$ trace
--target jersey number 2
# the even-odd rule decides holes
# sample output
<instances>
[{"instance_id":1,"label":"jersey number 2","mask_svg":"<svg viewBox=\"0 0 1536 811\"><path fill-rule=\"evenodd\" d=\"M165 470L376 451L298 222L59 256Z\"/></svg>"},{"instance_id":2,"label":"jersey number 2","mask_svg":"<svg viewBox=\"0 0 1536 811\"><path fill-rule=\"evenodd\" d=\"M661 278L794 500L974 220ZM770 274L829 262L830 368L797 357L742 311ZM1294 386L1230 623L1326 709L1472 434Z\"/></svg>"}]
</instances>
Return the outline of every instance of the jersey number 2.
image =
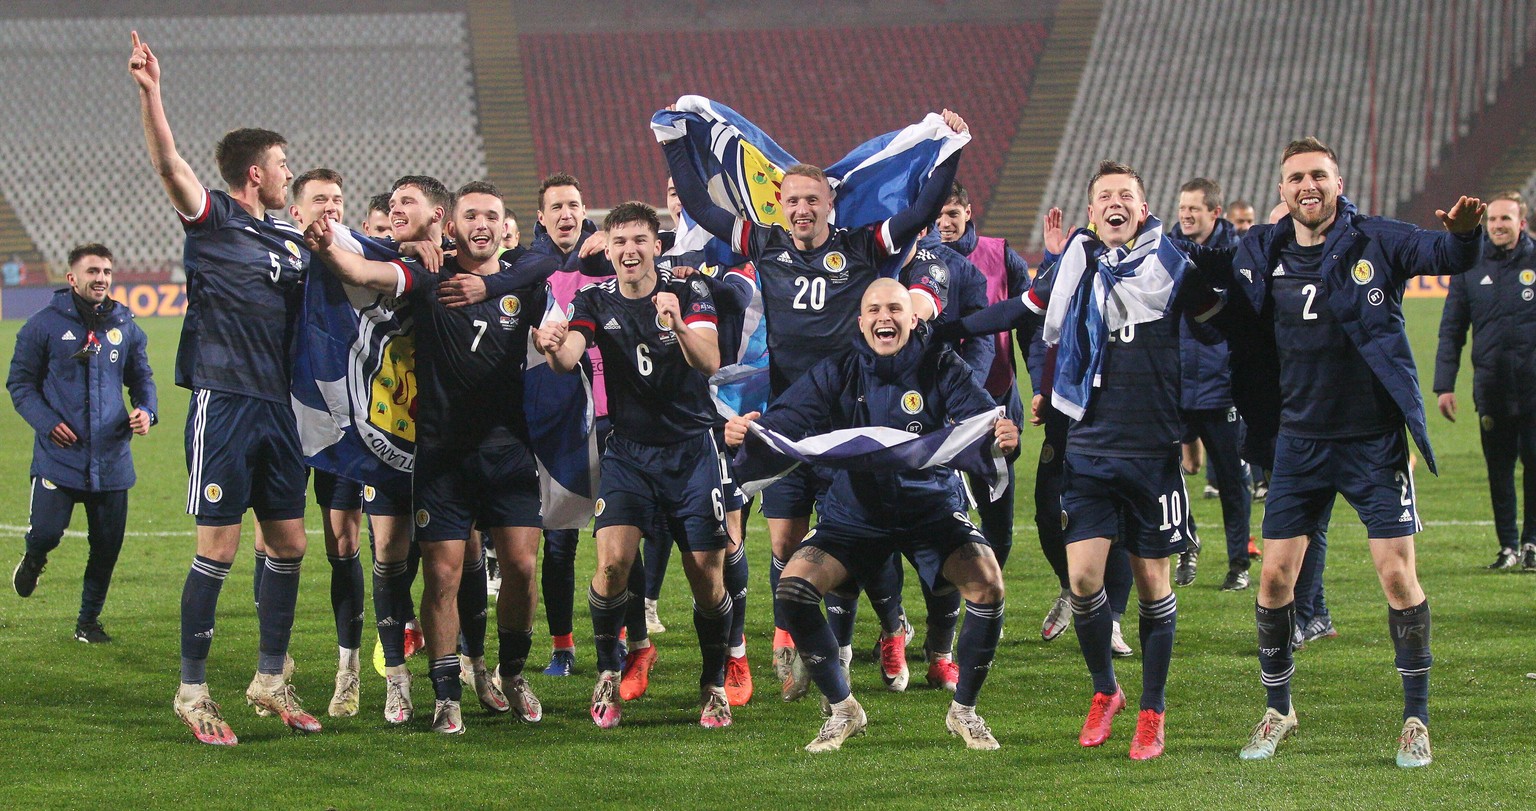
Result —
<instances>
[{"instance_id":1,"label":"jersey number 2","mask_svg":"<svg viewBox=\"0 0 1536 811\"><path fill-rule=\"evenodd\" d=\"M1306 297L1302 310L1302 320L1317 320L1318 314L1312 310L1317 290L1317 285L1309 283L1303 286L1302 292Z\"/></svg>"}]
</instances>

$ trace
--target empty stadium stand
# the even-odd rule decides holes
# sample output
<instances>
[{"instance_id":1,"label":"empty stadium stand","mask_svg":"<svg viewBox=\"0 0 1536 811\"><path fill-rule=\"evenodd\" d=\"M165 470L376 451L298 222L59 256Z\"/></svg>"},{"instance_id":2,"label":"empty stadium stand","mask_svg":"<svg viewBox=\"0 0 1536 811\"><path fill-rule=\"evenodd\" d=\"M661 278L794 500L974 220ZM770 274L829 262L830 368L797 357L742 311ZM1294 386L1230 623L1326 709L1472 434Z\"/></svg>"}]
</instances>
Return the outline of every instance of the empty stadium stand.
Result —
<instances>
[{"instance_id":1,"label":"empty stadium stand","mask_svg":"<svg viewBox=\"0 0 1536 811\"><path fill-rule=\"evenodd\" d=\"M524 34L520 42L540 172L568 171L580 178L589 204L611 205L626 199L661 200L666 174L664 160L648 128L649 115L684 94L704 95L731 106L755 122L798 159L822 165L835 161L864 139L899 128L947 105L964 115L976 136L965 152L959 176L982 207L989 201L1008 145L1015 132L1046 29L1037 23L823 29L638 33Z\"/></svg>"},{"instance_id":2,"label":"empty stadium stand","mask_svg":"<svg viewBox=\"0 0 1536 811\"><path fill-rule=\"evenodd\" d=\"M125 70L129 28L137 28L165 64L165 102L183 154L206 185L223 187L213 163L213 144L229 129L246 125L274 129L288 137L290 164L296 173L323 163L346 175L351 217L361 216L361 203L403 173L429 173L452 185L485 176L484 150L477 129L464 14L336 14L227 17L48 19L7 20L0 30L0 143L0 188L45 258L59 267L71 244L87 238L107 243L119 255L119 267L162 270L181 261L181 233L145 157L136 92Z\"/></svg>"},{"instance_id":3,"label":"empty stadium stand","mask_svg":"<svg viewBox=\"0 0 1536 811\"><path fill-rule=\"evenodd\" d=\"M1291 138L1312 133L1332 145L1340 155L1346 194L1370 212L1391 215L1420 188L1447 144L1464 134L1470 117L1492 101L1496 87L1527 58L1533 13L1529 3L1493 0L1441 3L1389 0L1330 5L1325 13L1303 0L1237 0L1219 5L1173 0L1107 0L1041 207L1060 205L1080 224L1086 204L1085 182L1099 159L1112 158L1135 165L1144 177L1153 212L1171 218L1180 182L1199 175L1221 181L1229 196L1256 199L1261 213L1275 197L1279 153ZM1030 242L1038 245L1039 223L1035 222Z\"/></svg>"}]
</instances>

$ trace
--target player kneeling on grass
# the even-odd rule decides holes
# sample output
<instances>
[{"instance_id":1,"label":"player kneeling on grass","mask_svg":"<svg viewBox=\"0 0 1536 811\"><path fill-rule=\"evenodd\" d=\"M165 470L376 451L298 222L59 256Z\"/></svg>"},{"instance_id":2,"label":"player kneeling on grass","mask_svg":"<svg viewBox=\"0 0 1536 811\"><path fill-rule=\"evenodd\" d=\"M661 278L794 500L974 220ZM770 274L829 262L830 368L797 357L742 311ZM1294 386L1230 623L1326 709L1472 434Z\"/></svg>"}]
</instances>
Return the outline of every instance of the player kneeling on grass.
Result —
<instances>
[{"instance_id":1,"label":"player kneeling on grass","mask_svg":"<svg viewBox=\"0 0 1536 811\"><path fill-rule=\"evenodd\" d=\"M664 519L684 553L683 563L694 599L694 617L702 658L700 724L708 729L729 726L732 714L724 690L724 672L732 605L723 577L727 539L718 454L712 431L715 411L706 380L719 366L715 308L704 280L674 281L668 271L657 271L659 221L652 207L632 201L613 208L604 223L608 256L617 278L582 288L573 300L569 324L553 321L538 330L538 346L555 368L566 373L577 369L590 344L602 353L612 428L601 463L601 487L595 513L597 568L588 593L600 674L592 699L591 717L601 729L617 727L621 717L619 632L624 625L626 602L639 598L626 588L643 530Z\"/></svg>"},{"instance_id":2,"label":"player kneeling on grass","mask_svg":"<svg viewBox=\"0 0 1536 811\"><path fill-rule=\"evenodd\" d=\"M967 616L958 641L959 680L945 726L974 749L997 749L998 743L975 709L976 697L992 663L1003 622L1004 588L1000 567L985 539L967 518L960 476L946 466L915 470L837 471L820 510L820 521L787 564L774 597L814 681L831 705L830 716L807 751L833 751L867 725L866 713L851 694L846 671L840 666L836 641L819 606L824 595L856 580L900 550L912 560L926 584L937 594L957 588L965 600ZM918 333L910 293L894 279L878 279L864 291L858 320L862 336L847 351L819 362L774 401L765 417L755 412L729 420L725 430L728 446L742 446L753 420L794 440L823 430L884 426L924 435L996 407L956 354ZM997 447L1006 454L1018 446L1017 426L1001 417L994 427Z\"/></svg>"}]
</instances>

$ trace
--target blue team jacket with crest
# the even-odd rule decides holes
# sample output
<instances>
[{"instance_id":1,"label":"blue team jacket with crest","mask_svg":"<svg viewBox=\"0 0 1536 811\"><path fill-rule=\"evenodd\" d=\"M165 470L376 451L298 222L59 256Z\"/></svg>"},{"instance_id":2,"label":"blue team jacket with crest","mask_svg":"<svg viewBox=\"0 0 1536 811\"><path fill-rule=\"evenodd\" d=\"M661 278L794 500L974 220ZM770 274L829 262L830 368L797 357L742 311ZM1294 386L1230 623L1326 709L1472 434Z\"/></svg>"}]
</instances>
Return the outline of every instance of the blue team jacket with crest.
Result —
<instances>
[{"instance_id":1,"label":"blue team jacket with crest","mask_svg":"<svg viewBox=\"0 0 1536 811\"><path fill-rule=\"evenodd\" d=\"M1402 314L1401 301L1406 281L1413 276L1455 274L1469 270L1477 260L1481 227L1467 234L1428 231L1404 222L1361 214L1352 202L1340 196L1337 217L1326 238L1322 268L1325 299L1346 334L1404 416L1407 427L1432 473L1437 469L1429 439L1418 378ZM1281 399L1272 318L1243 319L1241 315L1268 315L1270 279L1284 246L1294 241L1295 228L1290 216L1273 225L1255 225L1243 238L1232 261L1228 304L1223 313L1229 324L1234 317L1245 322L1228 335L1233 354L1233 395L1239 410L1249 422L1250 446L1277 433ZM1203 259L1217 252L1195 251Z\"/></svg>"},{"instance_id":2,"label":"blue team jacket with crest","mask_svg":"<svg viewBox=\"0 0 1536 811\"><path fill-rule=\"evenodd\" d=\"M74 358L87 341L87 329L75 308L70 288L57 291L49 305L31 317L19 332L7 383L14 405L36 434L31 474L68 488L89 491L128 490L136 481L129 447L132 434L122 392L126 384L134 406L155 414L158 410L156 390L147 356L147 338L126 307L117 303L105 316L96 336L101 352ZM67 449L56 446L47 436L60 421L66 423L79 439Z\"/></svg>"},{"instance_id":3,"label":"blue team jacket with crest","mask_svg":"<svg viewBox=\"0 0 1536 811\"><path fill-rule=\"evenodd\" d=\"M819 361L775 400L761 420L761 424L794 439L836 429L883 426L924 434L997 407L993 399L975 379L969 367L945 344L933 341L921 325L904 348L892 357L878 357L861 337L846 352ZM833 481L819 510L824 520L878 528L904 529L934 520L938 509L946 513L965 509L959 476L949 468L939 467L917 470L887 471L830 471Z\"/></svg>"}]
</instances>

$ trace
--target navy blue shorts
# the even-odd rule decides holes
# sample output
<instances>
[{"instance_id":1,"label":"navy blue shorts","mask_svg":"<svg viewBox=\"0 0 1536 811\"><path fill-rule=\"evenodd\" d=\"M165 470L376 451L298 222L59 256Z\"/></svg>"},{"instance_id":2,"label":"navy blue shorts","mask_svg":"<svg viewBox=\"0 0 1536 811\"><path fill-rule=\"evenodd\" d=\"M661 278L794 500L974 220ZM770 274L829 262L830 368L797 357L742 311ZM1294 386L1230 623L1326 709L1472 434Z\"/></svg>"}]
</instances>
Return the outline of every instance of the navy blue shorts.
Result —
<instances>
[{"instance_id":1,"label":"navy blue shorts","mask_svg":"<svg viewBox=\"0 0 1536 811\"><path fill-rule=\"evenodd\" d=\"M762 491L762 513L766 518L779 519L807 518L824 495L831 483L812 466L801 464L784 477L773 483Z\"/></svg>"},{"instance_id":2,"label":"navy blue shorts","mask_svg":"<svg viewBox=\"0 0 1536 811\"><path fill-rule=\"evenodd\" d=\"M1370 538L1392 538L1409 536L1422 529L1417 512L1413 475L1408 465L1409 453L1405 433L1401 430L1364 439L1307 439L1281 434L1278 438L1263 522L1263 537L1282 539L1314 534L1320 527L1326 527L1328 511L1338 493L1355 509Z\"/></svg>"},{"instance_id":3,"label":"navy blue shorts","mask_svg":"<svg viewBox=\"0 0 1536 811\"><path fill-rule=\"evenodd\" d=\"M990 548L985 538L963 512L956 511L947 515L941 513L934 519L914 527L898 530L831 521L819 522L802 541L799 549L813 547L823 551L841 563L855 582L865 582L879 573L894 552L900 552L911 562L925 585L935 594L949 594L956 587L942 576L943 564L954 552L972 543Z\"/></svg>"},{"instance_id":4,"label":"navy blue shorts","mask_svg":"<svg viewBox=\"0 0 1536 811\"><path fill-rule=\"evenodd\" d=\"M538 477L534 457L522 442L474 449L440 448L418 448L414 480L413 504L416 540L423 542L468 539L471 528L485 530L504 527L541 527Z\"/></svg>"},{"instance_id":5,"label":"navy blue shorts","mask_svg":"<svg viewBox=\"0 0 1536 811\"><path fill-rule=\"evenodd\" d=\"M646 530L661 523L668 527L675 542L686 551L703 551L727 548L724 499L720 475L719 452L710 431L686 441L664 446L651 446L633 442L616 435L610 436L601 462L601 485L595 512L595 531L610 526L633 526Z\"/></svg>"},{"instance_id":6,"label":"navy blue shorts","mask_svg":"<svg viewBox=\"0 0 1536 811\"><path fill-rule=\"evenodd\" d=\"M304 517L308 472L303 459L294 412L289 404L271 402L242 395L194 389L185 432L185 452L189 476L187 510L201 526L227 526L239 524L246 509L252 509L260 521L284 520Z\"/></svg>"},{"instance_id":7,"label":"navy blue shorts","mask_svg":"<svg viewBox=\"0 0 1536 811\"><path fill-rule=\"evenodd\" d=\"M409 516L412 512L412 504L411 479L405 478L394 484L384 485L364 484L361 491L362 507L366 515L372 516L389 517Z\"/></svg>"},{"instance_id":8,"label":"navy blue shorts","mask_svg":"<svg viewBox=\"0 0 1536 811\"><path fill-rule=\"evenodd\" d=\"M343 479L330 472L316 468L312 470L313 490L316 505L324 509L340 511L351 511L360 510L362 503L362 487L359 482Z\"/></svg>"},{"instance_id":9,"label":"navy blue shorts","mask_svg":"<svg viewBox=\"0 0 1536 811\"><path fill-rule=\"evenodd\" d=\"M723 493L724 510L728 513L741 510L745 507L747 499L734 478L730 454L726 452L723 427L716 427L713 432L715 444L718 451L718 463Z\"/></svg>"},{"instance_id":10,"label":"navy blue shorts","mask_svg":"<svg viewBox=\"0 0 1536 811\"><path fill-rule=\"evenodd\" d=\"M1070 451L1066 454L1062 495L1062 518L1066 544L1097 537L1118 540L1130 554L1147 559L1163 559L1182 552L1192 534L1189 512L1190 507L1177 455L1171 453L1164 458L1126 458L1091 455Z\"/></svg>"}]
</instances>

